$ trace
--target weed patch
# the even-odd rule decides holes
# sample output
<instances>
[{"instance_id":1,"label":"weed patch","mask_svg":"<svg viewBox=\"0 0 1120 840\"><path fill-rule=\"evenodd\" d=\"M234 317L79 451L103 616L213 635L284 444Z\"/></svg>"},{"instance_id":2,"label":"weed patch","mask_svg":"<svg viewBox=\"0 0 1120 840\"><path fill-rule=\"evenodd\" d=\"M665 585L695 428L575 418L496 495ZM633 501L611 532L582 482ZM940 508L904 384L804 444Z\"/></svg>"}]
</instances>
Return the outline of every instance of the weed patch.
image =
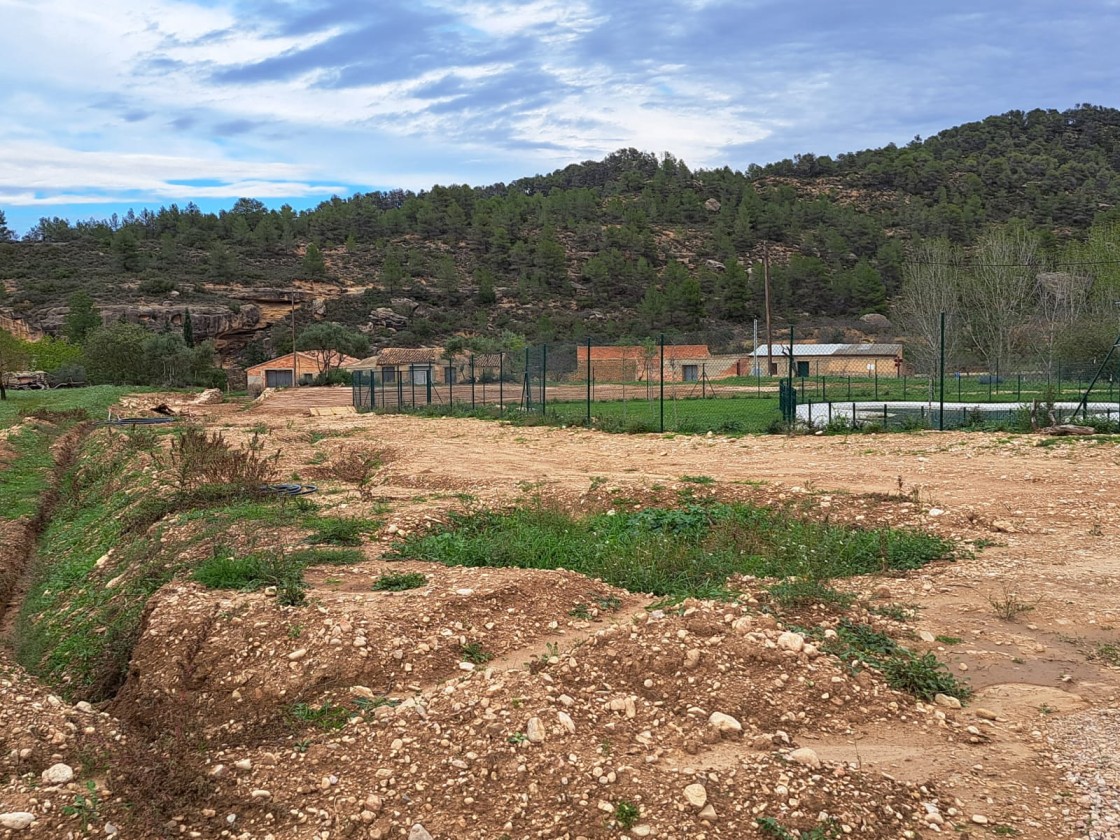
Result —
<instances>
[{"instance_id":1,"label":"weed patch","mask_svg":"<svg viewBox=\"0 0 1120 840\"><path fill-rule=\"evenodd\" d=\"M854 602L854 596L840 592L819 580L798 578L782 581L771 586L768 591L780 606L788 608L796 608L819 605L824 605L837 611L847 610Z\"/></svg>"},{"instance_id":2,"label":"weed patch","mask_svg":"<svg viewBox=\"0 0 1120 840\"><path fill-rule=\"evenodd\" d=\"M405 591L426 586L427 578L423 573L402 573L400 574L388 574L380 576L372 585L372 590L383 591Z\"/></svg>"},{"instance_id":3,"label":"weed patch","mask_svg":"<svg viewBox=\"0 0 1120 840\"><path fill-rule=\"evenodd\" d=\"M765 836L783 840L836 840L843 836L840 827L832 820L818 825L808 830L787 829L775 819L767 817L756 820L760 830Z\"/></svg>"},{"instance_id":4,"label":"weed patch","mask_svg":"<svg viewBox=\"0 0 1120 840\"><path fill-rule=\"evenodd\" d=\"M493 658L493 654L485 650L479 642L471 642L460 646L460 654L463 660L478 665L484 664Z\"/></svg>"},{"instance_id":5,"label":"weed patch","mask_svg":"<svg viewBox=\"0 0 1120 840\"><path fill-rule=\"evenodd\" d=\"M316 517L308 522L314 532L308 537L308 542L314 544L324 544L346 546L357 546L361 545L370 528L370 524L359 519L335 517Z\"/></svg>"},{"instance_id":6,"label":"weed patch","mask_svg":"<svg viewBox=\"0 0 1120 840\"><path fill-rule=\"evenodd\" d=\"M192 578L208 588L250 591L273 585L279 586L302 574L303 566L287 555L270 552L258 552L239 557L226 550L222 550L205 560L195 569Z\"/></svg>"},{"instance_id":7,"label":"weed patch","mask_svg":"<svg viewBox=\"0 0 1120 840\"><path fill-rule=\"evenodd\" d=\"M996 615L1001 619L1008 622L1015 621L1020 615L1034 610L1041 597L1033 601L1027 601L1016 593L1005 589L1000 596L989 596L988 601Z\"/></svg>"},{"instance_id":8,"label":"weed patch","mask_svg":"<svg viewBox=\"0 0 1120 840\"><path fill-rule=\"evenodd\" d=\"M602 514L581 519L538 505L506 513L478 512L451 515L448 523L434 531L408 537L397 546L393 555L396 559L417 559L453 565L573 570L630 591L673 597L727 597L727 579L734 574L819 580L892 570L913 569L953 555L953 544L938 537L914 531L888 529L864 530L801 519L784 512L738 503L692 504L679 508L651 508L632 513Z\"/></svg>"},{"instance_id":9,"label":"weed patch","mask_svg":"<svg viewBox=\"0 0 1120 840\"><path fill-rule=\"evenodd\" d=\"M348 722L352 714L350 710L343 706L326 702L317 707L304 703L298 703L293 705L290 710L291 718L303 724L310 724L325 730L337 730L343 728Z\"/></svg>"},{"instance_id":10,"label":"weed patch","mask_svg":"<svg viewBox=\"0 0 1120 840\"><path fill-rule=\"evenodd\" d=\"M934 655L929 653L919 655L899 645L890 636L867 625L853 622L845 619L836 628L837 638L825 641L823 649L853 667L861 665L869 666L881 671L891 687L911 694L930 703L938 693L966 700L971 696L971 689L956 679Z\"/></svg>"}]
</instances>

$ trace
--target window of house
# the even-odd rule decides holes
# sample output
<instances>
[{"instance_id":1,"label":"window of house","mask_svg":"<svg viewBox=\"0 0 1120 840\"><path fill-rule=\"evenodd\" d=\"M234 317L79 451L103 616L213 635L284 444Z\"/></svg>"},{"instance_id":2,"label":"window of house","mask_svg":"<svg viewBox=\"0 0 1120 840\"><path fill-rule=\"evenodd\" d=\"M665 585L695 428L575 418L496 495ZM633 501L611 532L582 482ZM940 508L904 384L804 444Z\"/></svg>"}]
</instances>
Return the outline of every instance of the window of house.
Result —
<instances>
[{"instance_id":1,"label":"window of house","mask_svg":"<svg viewBox=\"0 0 1120 840\"><path fill-rule=\"evenodd\" d=\"M683 381L698 381L699 375L699 366L692 364L686 364L682 366L682 377Z\"/></svg>"},{"instance_id":2,"label":"window of house","mask_svg":"<svg viewBox=\"0 0 1120 840\"><path fill-rule=\"evenodd\" d=\"M384 384L395 384L397 379L396 374L396 368L386 367L382 369L382 380Z\"/></svg>"},{"instance_id":3,"label":"window of house","mask_svg":"<svg viewBox=\"0 0 1120 840\"><path fill-rule=\"evenodd\" d=\"M799 361L796 363L797 367L797 376L802 378L809 377L809 370L810 366L808 361Z\"/></svg>"},{"instance_id":4,"label":"window of house","mask_svg":"<svg viewBox=\"0 0 1120 840\"><path fill-rule=\"evenodd\" d=\"M426 366L422 367L418 366L413 366L411 369L411 380L413 384L420 385L427 385L429 380L429 368Z\"/></svg>"}]
</instances>

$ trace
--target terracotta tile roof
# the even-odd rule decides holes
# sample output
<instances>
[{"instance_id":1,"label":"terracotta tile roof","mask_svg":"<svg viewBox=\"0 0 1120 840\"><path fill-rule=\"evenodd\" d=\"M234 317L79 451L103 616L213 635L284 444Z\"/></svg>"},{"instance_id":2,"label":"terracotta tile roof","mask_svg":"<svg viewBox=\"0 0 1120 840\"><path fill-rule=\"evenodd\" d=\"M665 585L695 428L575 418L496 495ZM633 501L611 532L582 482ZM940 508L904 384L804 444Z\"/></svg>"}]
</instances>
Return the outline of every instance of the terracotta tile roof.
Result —
<instances>
[{"instance_id":1,"label":"terracotta tile roof","mask_svg":"<svg viewBox=\"0 0 1120 840\"><path fill-rule=\"evenodd\" d=\"M446 363L444 356L444 350L440 348L385 348L377 355L377 366L390 366L414 364L437 364Z\"/></svg>"},{"instance_id":2,"label":"terracotta tile roof","mask_svg":"<svg viewBox=\"0 0 1120 840\"><path fill-rule=\"evenodd\" d=\"M635 345L593 345L591 349L591 362L602 361L640 361L646 358L649 351L643 347ZM665 345L665 359L701 359L710 357L709 348L705 345ZM587 361L587 346L577 345L577 359ZM654 357L660 358L660 345L653 350Z\"/></svg>"}]
</instances>

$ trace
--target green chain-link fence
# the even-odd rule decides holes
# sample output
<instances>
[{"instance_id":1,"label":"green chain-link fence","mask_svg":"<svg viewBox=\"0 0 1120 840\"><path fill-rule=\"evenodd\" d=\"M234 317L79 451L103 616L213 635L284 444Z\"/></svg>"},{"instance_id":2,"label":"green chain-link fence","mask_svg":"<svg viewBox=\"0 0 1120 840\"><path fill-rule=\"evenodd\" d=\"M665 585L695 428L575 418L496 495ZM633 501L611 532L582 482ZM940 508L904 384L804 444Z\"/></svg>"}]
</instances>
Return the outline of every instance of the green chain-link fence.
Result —
<instances>
[{"instance_id":1,"label":"green chain-link fence","mask_svg":"<svg viewBox=\"0 0 1120 840\"><path fill-rule=\"evenodd\" d=\"M1095 361L1074 365L1058 361L1047 369L1026 364L1006 373L946 368L944 376L914 373L903 358L902 345L885 343L851 345L796 342L786 327L786 343L719 352L701 338L660 336L625 343L559 342L508 352L439 355L440 350L384 352L384 362L353 373L353 405L363 411L478 414L628 432L736 433L778 431L793 423L827 429L1004 427L1021 429L1081 419L1108 424L1120 421L1120 384L1116 372Z\"/></svg>"}]
</instances>

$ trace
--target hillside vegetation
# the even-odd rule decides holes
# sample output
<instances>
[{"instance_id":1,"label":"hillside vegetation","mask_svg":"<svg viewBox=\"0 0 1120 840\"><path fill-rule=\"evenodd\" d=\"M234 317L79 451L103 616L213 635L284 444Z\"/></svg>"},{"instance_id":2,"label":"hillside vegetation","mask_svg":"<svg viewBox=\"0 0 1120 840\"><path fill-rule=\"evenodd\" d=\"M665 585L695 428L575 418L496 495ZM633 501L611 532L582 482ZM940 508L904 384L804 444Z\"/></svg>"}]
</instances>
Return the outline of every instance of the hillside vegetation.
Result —
<instances>
[{"instance_id":1,"label":"hillside vegetation","mask_svg":"<svg viewBox=\"0 0 1120 840\"><path fill-rule=\"evenodd\" d=\"M828 158L805 154L760 168L693 170L676 157L622 149L604 158L506 184L437 186L419 193L397 190L334 198L309 211L273 210L248 197L213 215L190 204L74 224L44 217L22 241L0 244L1 306L57 332L68 296L83 289L101 306L145 307L147 324L181 319L183 309L229 315L209 320L202 337L220 339L250 362L280 348L267 329L283 317L293 289L305 324L315 316L365 330L375 345L428 343L455 334L515 333L536 341L592 335L606 340L658 330L741 337L751 320L763 314L762 261L768 253L773 263L773 305L777 317L805 322L884 310L900 290L909 242L940 237L967 249L991 226L1016 221L1036 234L1051 263L1068 263L1067 247L1085 238L1092 225L1110 223L1120 194L1120 110L1084 105L1067 110L1016 111L943 131L928 139Z\"/></svg>"}]
</instances>

